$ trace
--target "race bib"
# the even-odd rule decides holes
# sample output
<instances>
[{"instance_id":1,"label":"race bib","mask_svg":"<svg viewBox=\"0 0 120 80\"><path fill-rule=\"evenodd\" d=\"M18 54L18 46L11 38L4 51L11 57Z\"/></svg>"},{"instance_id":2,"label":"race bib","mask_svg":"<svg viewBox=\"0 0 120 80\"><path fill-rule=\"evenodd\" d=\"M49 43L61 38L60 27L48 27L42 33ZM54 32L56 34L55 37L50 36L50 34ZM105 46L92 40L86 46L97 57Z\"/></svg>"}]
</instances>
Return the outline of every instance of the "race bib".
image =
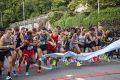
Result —
<instances>
[{"instance_id":1,"label":"race bib","mask_svg":"<svg viewBox=\"0 0 120 80\"><path fill-rule=\"evenodd\" d=\"M33 48L33 46L29 46L28 45L27 50L32 50Z\"/></svg>"},{"instance_id":2,"label":"race bib","mask_svg":"<svg viewBox=\"0 0 120 80\"><path fill-rule=\"evenodd\" d=\"M41 45L47 44L45 42L41 42Z\"/></svg>"}]
</instances>

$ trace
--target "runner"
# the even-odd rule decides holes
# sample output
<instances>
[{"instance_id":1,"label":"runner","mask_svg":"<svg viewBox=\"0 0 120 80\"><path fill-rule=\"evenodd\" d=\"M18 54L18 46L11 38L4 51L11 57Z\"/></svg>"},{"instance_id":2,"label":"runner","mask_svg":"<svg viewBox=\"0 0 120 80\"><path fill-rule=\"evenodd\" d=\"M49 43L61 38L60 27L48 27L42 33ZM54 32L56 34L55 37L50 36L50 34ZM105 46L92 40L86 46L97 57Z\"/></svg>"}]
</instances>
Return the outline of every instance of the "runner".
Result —
<instances>
[{"instance_id":1,"label":"runner","mask_svg":"<svg viewBox=\"0 0 120 80\"><path fill-rule=\"evenodd\" d=\"M15 47L13 43L11 38L12 32L10 28L7 28L4 35L1 37L0 42L0 75L2 75L2 70L1 69L5 59L5 57L7 57L8 63L8 72L7 70L8 73L6 79L7 80L12 80L11 75L11 73L13 62L12 54L14 54L10 52L14 49L15 49Z\"/></svg>"},{"instance_id":2,"label":"runner","mask_svg":"<svg viewBox=\"0 0 120 80\"><path fill-rule=\"evenodd\" d=\"M55 30L54 31L51 35L48 40L48 45L47 46L48 50L48 54L56 53L58 50L58 32L59 31ZM50 60L50 62L55 69L57 66L58 59L53 58L53 59Z\"/></svg>"},{"instance_id":3,"label":"runner","mask_svg":"<svg viewBox=\"0 0 120 80\"><path fill-rule=\"evenodd\" d=\"M96 50L98 50L102 48L102 41L105 37L105 33L102 26L99 26L97 32L96 31L97 41L96 46Z\"/></svg>"},{"instance_id":4,"label":"runner","mask_svg":"<svg viewBox=\"0 0 120 80\"><path fill-rule=\"evenodd\" d=\"M92 52L96 50L96 42L95 44L96 38L95 29L94 28L90 28L90 30L86 35L86 47L88 47L90 53L91 52Z\"/></svg>"},{"instance_id":5,"label":"runner","mask_svg":"<svg viewBox=\"0 0 120 80\"><path fill-rule=\"evenodd\" d=\"M19 59L19 64L17 68L18 71L22 71L22 68L21 63L23 59L22 54L23 48L24 44L23 46L24 41L24 37L25 31L23 28L24 31L20 31L22 32L21 34L19 29L20 28L16 27L14 29L14 34L16 38L16 51L18 54L17 55L18 61Z\"/></svg>"},{"instance_id":6,"label":"runner","mask_svg":"<svg viewBox=\"0 0 120 80\"><path fill-rule=\"evenodd\" d=\"M64 32L61 32L58 38L58 52L63 53L65 52L64 47L65 47L64 40L65 39Z\"/></svg>"},{"instance_id":7,"label":"runner","mask_svg":"<svg viewBox=\"0 0 120 80\"><path fill-rule=\"evenodd\" d=\"M71 40L74 50L77 54L80 54L81 50L80 52L79 44L80 44L78 40L79 40L80 32L81 34L80 30L77 30L77 33L73 33L75 34L73 35Z\"/></svg>"},{"instance_id":8,"label":"runner","mask_svg":"<svg viewBox=\"0 0 120 80\"><path fill-rule=\"evenodd\" d=\"M80 50L81 52L85 52L84 47L85 49L85 43L86 35L85 37L86 30L84 29L80 31L82 32L81 33L79 37L79 40L78 40L80 44L79 43Z\"/></svg>"},{"instance_id":9,"label":"runner","mask_svg":"<svg viewBox=\"0 0 120 80\"><path fill-rule=\"evenodd\" d=\"M30 75L28 69L29 71L30 64L36 63L35 62L35 58L34 53L35 55L34 48L35 43L34 45L33 40L32 32L28 31L27 34L28 34L28 38L26 39L24 43L24 47L22 55L23 58L24 56L27 63L26 67L26 71L25 75L28 76Z\"/></svg>"},{"instance_id":10,"label":"runner","mask_svg":"<svg viewBox=\"0 0 120 80\"><path fill-rule=\"evenodd\" d=\"M41 32L38 33L38 39L39 41L38 48L37 52L38 50L38 59L43 55L47 54L47 44L49 43L47 43L49 35L48 34L46 29L44 28L42 28ZM42 70L40 66L41 66L41 62L39 62L39 67L38 72L42 72L40 71ZM45 59L44 62L45 65L47 65L47 59Z\"/></svg>"}]
</instances>

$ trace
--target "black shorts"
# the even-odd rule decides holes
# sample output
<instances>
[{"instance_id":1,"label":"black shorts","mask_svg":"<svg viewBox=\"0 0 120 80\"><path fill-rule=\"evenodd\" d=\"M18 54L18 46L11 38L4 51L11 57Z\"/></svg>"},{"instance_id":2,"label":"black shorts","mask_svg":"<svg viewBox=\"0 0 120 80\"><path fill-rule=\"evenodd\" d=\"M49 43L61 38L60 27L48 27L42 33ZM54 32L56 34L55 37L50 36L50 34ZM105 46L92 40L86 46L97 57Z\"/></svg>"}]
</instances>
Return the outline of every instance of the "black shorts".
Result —
<instances>
[{"instance_id":1,"label":"black shorts","mask_svg":"<svg viewBox=\"0 0 120 80\"><path fill-rule=\"evenodd\" d=\"M85 47L85 43L82 44L84 45L79 44L79 46L78 44L79 48L84 48Z\"/></svg>"},{"instance_id":2,"label":"black shorts","mask_svg":"<svg viewBox=\"0 0 120 80\"><path fill-rule=\"evenodd\" d=\"M34 50L36 54L37 51L37 46L34 46Z\"/></svg>"},{"instance_id":3,"label":"black shorts","mask_svg":"<svg viewBox=\"0 0 120 80\"><path fill-rule=\"evenodd\" d=\"M48 54L56 53L56 50L48 50Z\"/></svg>"},{"instance_id":4,"label":"black shorts","mask_svg":"<svg viewBox=\"0 0 120 80\"><path fill-rule=\"evenodd\" d=\"M0 61L2 61L3 62L6 56L7 57L11 56L11 49L0 49Z\"/></svg>"},{"instance_id":5,"label":"black shorts","mask_svg":"<svg viewBox=\"0 0 120 80\"><path fill-rule=\"evenodd\" d=\"M101 40L98 40L98 44L97 42L96 46L101 46L102 44Z\"/></svg>"},{"instance_id":6,"label":"black shorts","mask_svg":"<svg viewBox=\"0 0 120 80\"><path fill-rule=\"evenodd\" d=\"M39 49L40 47L42 51L48 50L47 49L47 44L43 45L40 45Z\"/></svg>"},{"instance_id":7,"label":"black shorts","mask_svg":"<svg viewBox=\"0 0 120 80\"><path fill-rule=\"evenodd\" d=\"M92 43L85 43L85 47L90 48L97 46L96 45L96 43L94 42L90 42Z\"/></svg>"},{"instance_id":8,"label":"black shorts","mask_svg":"<svg viewBox=\"0 0 120 80\"><path fill-rule=\"evenodd\" d=\"M23 53L23 51L25 48L26 47L21 47L20 49Z\"/></svg>"},{"instance_id":9,"label":"black shorts","mask_svg":"<svg viewBox=\"0 0 120 80\"><path fill-rule=\"evenodd\" d=\"M91 42L90 44L90 48L97 46L96 45L96 43L95 42Z\"/></svg>"}]
</instances>

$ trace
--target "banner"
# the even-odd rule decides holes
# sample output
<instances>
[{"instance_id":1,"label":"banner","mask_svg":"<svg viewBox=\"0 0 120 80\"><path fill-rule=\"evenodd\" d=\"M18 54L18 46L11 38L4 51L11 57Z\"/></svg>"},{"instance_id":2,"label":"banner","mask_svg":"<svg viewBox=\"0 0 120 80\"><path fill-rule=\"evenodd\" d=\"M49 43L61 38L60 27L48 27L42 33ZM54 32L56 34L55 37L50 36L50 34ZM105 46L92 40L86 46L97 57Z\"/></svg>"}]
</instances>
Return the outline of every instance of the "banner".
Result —
<instances>
[{"instance_id":1,"label":"banner","mask_svg":"<svg viewBox=\"0 0 120 80\"><path fill-rule=\"evenodd\" d=\"M110 52L117 49L120 49L120 40L118 40L112 43L106 47L100 50L94 51L96 52L83 53L79 54L77 58L77 60L78 60L82 61L91 59L93 57L98 56L102 54L104 54L108 52Z\"/></svg>"},{"instance_id":2,"label":"banner","mask_svg":"<svg viewBox=\"0 0 120 80\"><path fill-rule=\"evenodd\" d=\"M100 50L98 50L94 52L83 53L77 54L73 52L69 51L65 53L58 53L46 54L42 56L40 60L42 59L43 60L47 58L47 57L58 58L58 57L63 58L63 60L68 57L71 57L79 61L86 61L94 57L98 56L102 54L104 54L111 51L118 49L120 49L120 40L118 40L114 42L104 48Z\"/></svg>"}]
</instances>

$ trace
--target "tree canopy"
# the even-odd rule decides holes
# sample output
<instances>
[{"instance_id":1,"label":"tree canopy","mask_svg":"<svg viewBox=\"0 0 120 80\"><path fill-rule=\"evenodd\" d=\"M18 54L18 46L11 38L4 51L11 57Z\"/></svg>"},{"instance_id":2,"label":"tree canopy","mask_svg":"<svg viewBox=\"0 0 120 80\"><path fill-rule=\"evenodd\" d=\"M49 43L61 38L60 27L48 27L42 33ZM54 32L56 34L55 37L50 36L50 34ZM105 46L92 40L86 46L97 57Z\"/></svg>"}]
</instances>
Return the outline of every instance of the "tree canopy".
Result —
<instances>
[{"instance_id":1,"label":"tree canopy","mask_svg":"<svg viewBox=\"0 0 120 80\"><path fill-rule=\"evenodd\" d=\"M61 11L65 12L65 11L69 12L73 12L78 4L81 4L86 5L86 4L93 9L96 9L97 7L97 0L4 0L0 0L0 12L2 15L3 23L4 27L8 27L9 25L10 24L15 22L22 21L23 19L23 1L24 1L25 11L25 19L27 19L42 15L42 14L46 14L53 11ZM100 6L101 4L100 8L115 7L120 5L120 0L100 0ZM1 28L1 24L0 26Z\"/></svg>"}]
</instances>

